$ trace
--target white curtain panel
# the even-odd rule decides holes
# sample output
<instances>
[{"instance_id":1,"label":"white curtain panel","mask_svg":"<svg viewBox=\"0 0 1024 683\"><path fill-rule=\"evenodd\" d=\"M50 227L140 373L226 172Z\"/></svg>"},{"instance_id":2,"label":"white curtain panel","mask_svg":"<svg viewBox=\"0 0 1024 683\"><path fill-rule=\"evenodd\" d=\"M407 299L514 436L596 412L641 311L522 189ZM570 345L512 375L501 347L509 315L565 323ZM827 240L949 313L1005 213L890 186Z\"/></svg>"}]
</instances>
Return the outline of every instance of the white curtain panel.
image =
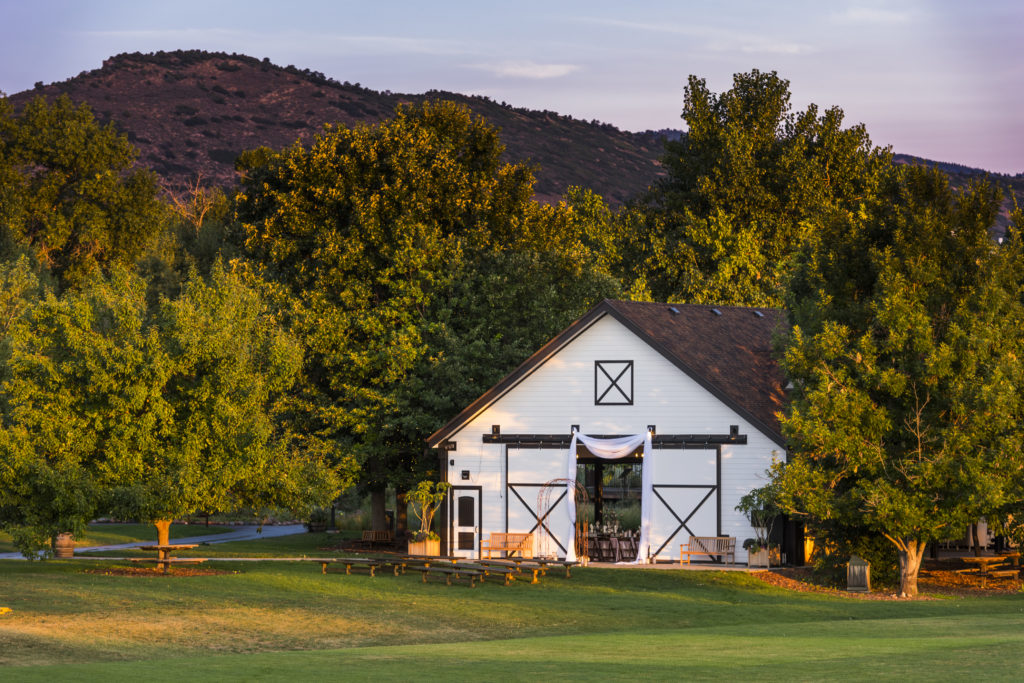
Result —
<instances>
[{"instance_id":1,"label":"white curtain panel","mask_svg":"<svg viewBox=\"0 0 1024 683\"><path fill-rule=\"evenodd\" d=\"M577 461L576 452L578 442L584 444L591 453L599 458L611 460L627 457L643 444L643 455L648 458L652 450L652 436L650 431L640 434L610 439L603 439L586 436L574 430L566 460L567 497L569 517L569 527L566 561L576 561L575 546L575 525L576 521L575 490ZM635 564L645 563L649 555L649 542L651 502L653 494L652 479L652 467L647 464L642 467L641 516L641 530L637 556L633 562Z\"/></svg>"}]
</instances>

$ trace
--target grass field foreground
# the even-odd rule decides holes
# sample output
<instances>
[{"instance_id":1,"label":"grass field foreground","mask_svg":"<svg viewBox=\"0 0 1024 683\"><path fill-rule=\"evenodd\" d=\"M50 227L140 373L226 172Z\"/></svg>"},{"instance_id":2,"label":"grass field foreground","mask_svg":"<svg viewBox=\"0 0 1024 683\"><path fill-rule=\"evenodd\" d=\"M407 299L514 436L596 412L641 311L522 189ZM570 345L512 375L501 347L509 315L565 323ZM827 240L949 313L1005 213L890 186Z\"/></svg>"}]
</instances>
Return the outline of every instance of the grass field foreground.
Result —
<instances>
[{"instance_id":1,"label":"grass field foreground","mask_svg":"<svg viewBox=\"0 0 1024 683\"><path fill-rule=\"evenodd\" d=\"M106 561L11 561L0 561L0 604L14 610L0 619L0 678L11 680L112 677L163 680L185 676L230 680L269 678L436 679L469 676L482 679L687 677L830 678L892 678L941 680L971 675L997 680L1020 672L1024 641L1024 596L904 601L872 601L787 591L772 587L745 573L579 568L570 580L556 572L535 585L519 581L508 587L489 582L477 587L421 582L419 576L322 575L315 563L212 562L208 565L232 573L197 577L119 576L88 572L116 565ZM307 534L244 544L275 554L314 554L321 535ZM241 542L209 547L241 556Z\"/></svg>"}]
</instances>

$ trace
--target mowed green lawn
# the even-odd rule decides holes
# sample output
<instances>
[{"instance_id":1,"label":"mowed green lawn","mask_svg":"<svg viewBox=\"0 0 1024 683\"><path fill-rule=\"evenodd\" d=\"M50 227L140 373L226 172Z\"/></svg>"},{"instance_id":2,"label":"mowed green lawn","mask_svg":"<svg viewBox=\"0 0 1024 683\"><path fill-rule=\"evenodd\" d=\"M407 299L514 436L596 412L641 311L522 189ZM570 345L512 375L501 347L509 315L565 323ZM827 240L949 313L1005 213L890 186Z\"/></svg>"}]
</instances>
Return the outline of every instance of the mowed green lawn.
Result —
<instances>
[{"instance_id":1,"label":"mowed green lawn","mask_svg":"<svg viewBox=\"0 0 1024 683\"><path fill-rule=\"evenodd\" d=\"M95 523L89 525L86 534L75 539L75 547L85 547L111 545L151 540L157 542L157 530L153 525L143 524L131 524ZM218 534L232 531L238 527L216 525L208 527L204 525L173 524L170 528L170 539ZM0 531L0 553L17 552L9 534Z\"/></svg>"},{"instance_id":2,"label":"mowed green lawn","mask_svg":"<svg viewBox=\"0 0 1024 683\"><path fill-rule=\"evenodd\" d=\"M474 680L691 678L951 680L960 678L1019 679L1024 671L1024 596L903 602L862 600L786 591L770 587L748 574L631 569L577 569L570 580L555 571L536 586L522 581L507 587L492 582L476 587L421 582L419 576L321 574L315 563L218 562L207 565L237 573L203 577L125 577L85 572L118 565L109 561L0 562L0 604L13 610L0 618L0 680L83 679L322 680L419 680L469 678ZM318 555L326 537L306 533L297 537L209 547L222 554Z\"/></svg>"}]
</instances>

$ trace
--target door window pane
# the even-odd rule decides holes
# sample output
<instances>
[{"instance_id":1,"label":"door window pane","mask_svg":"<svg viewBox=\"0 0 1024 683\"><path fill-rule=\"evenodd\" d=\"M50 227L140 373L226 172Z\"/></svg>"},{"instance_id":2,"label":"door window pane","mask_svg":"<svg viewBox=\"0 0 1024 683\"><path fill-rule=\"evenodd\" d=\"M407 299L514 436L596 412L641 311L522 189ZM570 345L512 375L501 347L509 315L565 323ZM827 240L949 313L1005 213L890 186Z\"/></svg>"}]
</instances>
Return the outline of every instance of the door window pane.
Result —
<instances>
[{"instance_id":1,"label":"door window pane","mask_svg":"<svg viewBox=\"0 0 1024 683\"><path fill-rule=\"evenodd\" d=\"M475 499L471 496L460 496L458 499L458 521L457 525L461 527L466 527L475 526Z\"/></svg>"}]
</instances>

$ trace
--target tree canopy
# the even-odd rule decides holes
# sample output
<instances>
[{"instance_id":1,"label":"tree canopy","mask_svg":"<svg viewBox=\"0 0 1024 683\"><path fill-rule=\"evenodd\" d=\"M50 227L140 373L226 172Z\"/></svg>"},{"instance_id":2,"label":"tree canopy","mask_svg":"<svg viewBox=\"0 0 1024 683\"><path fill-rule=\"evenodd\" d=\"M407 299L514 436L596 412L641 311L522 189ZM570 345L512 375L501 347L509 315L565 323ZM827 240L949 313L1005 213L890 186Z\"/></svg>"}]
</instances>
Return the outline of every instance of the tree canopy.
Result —
<instances>
[{"instance_id":1,"label":"tree canopy","mask_svg":"<svg viewBox=\"0 0 1024 683\"><path fill-rule=\"evenodd\" d=\"M115 263L131 263L142 251L149 239L161 229L165 208L157 198L157 186L152 172L132 167L137 152L127 139L110 124L101 127L86 105L75 106L65 95L50 103L41 97L31 100L17 116L7 99L0 96L0 256L8 256L27 248L47 267L61 287L86 281L90 275Z\"/></svg>"},{"instance_id":2,"label":"tree canopy","mask_svg":"<svg viewBox=\"0 0 1024 683\"><path fill-rule=\"evenodd\" d=\"M154 311L147 304L145 282L126 269L116 269L110 279L94 278L86 287L28 302L9 328L0 389L0 524L12 531L25 553L43 546L56 532L78 532L100 513L158 522L199 512L276 506L304 511L312 502L328 503L341 487L337 470L299 447L281 416L301 362L301 349L278 326L253 288L218 266L208 282L194 275L176 300L163 300Z\"/></svg>"},{"instance_id":3,"label":"tree canopy","mask_svg":"<svg viewBox=\"0 0 1024 683\"><path fill-rule=\"evenodd\" d=\"M526 165L502 163L498 133L462 106L441 102L397 109L394 119L374 126L330 127L307 148L297 144L279 152L263 149L245 154L238 163L243 176L237 207L249 252L289 292L292 326L307 346L309 429L340 457L352 457L365 464L363 483L377 488L389 481L404 490L437 464L423 458L425 437L545 340L601 296L617 291L616 282L595 261L590 228L572 219L570 206L542 207L532 200L533 177Z\"/></svg>"},{"instance_id":4,"label":"tree canopy","mask_svg":"<svg viewBox=\"0 0 1024 683\"><path fill-rule=\"evenodd\" d=\"M791 112L789 83L774 73L754 70L734 76L732 89L719 95L709 91L703 78L689 77L682 114L688 128L679 141L667 143L662 161L667 175L655 183L639 208L643 218L632 231L632 278L643 277L654 300L745 305L780 305L781 278L788 256L799 246L805 232L813 231L835 211L854 212L877 191L892 166L889 150L873 147L863 124L843 129L844 112L836 106L821 113L815 104L798 113Z\"/></svg>"},{"instance_id":5,"label":"tree canopy","mask_svg":"<svg viewBox=\"0 0 1024 683\"><path fill-rule=\"evenodd\" d=\"M898 549L902 593L915 596L917 574L925 544L954 536L983 516L1013 508L1020 517L1024 403L1019 389L1024 385L1021 325L1024 321L1020 234L1014 230L1001 248L989 236L1001 196L983 183L954 194L943 173L905 166L893 183L860 213L837 212L796 252L788 278L787 306L794 326L785 346L784 369L794 386L782 427L793 446L781 480L791 509L822 530L853 526L884 536Z\"/></svg>"}]
</instances>

